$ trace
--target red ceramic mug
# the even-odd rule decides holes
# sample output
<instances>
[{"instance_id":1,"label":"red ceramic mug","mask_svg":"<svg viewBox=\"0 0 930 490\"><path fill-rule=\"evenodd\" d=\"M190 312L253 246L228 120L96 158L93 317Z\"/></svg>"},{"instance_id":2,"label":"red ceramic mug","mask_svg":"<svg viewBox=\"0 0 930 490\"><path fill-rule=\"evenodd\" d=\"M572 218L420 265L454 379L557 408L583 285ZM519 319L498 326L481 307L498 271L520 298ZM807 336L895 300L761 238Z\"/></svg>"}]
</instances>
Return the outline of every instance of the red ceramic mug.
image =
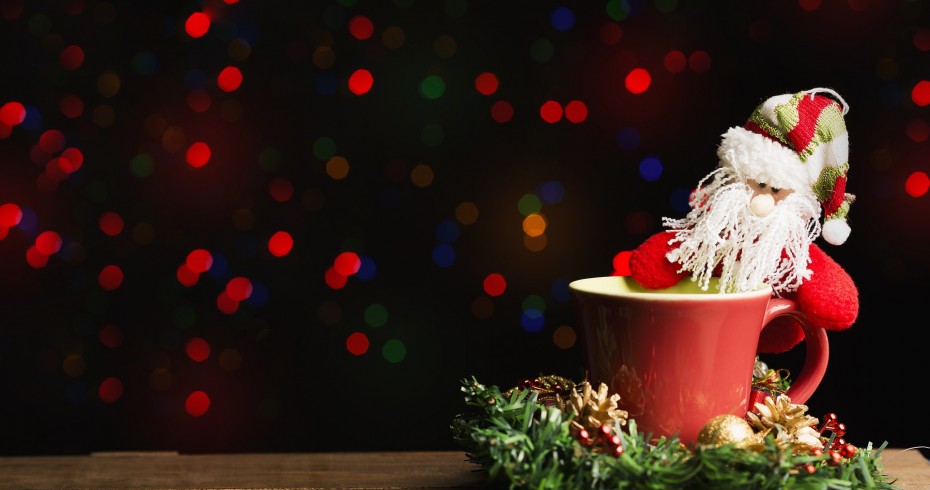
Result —
<instances>
[{"instance_id":1,"label":"red ceramic mug","mask_svg":"<svg viewBox=\"0 0 930 490\"><path fill-rule=\"evenodd\" d=\"M752 375L761 331L775 318L789 314L800 322L805 335L806 355L803 367L787 393L793 403L802 404L813 394L825 374L829 353L826 332L809 324L793 300L772 297L772 289L767 285L749 292L719 294L714 280L706 292L688 278L668 289L646 290L630 277L609 276L576 280L569 285L580 326L580 334L588 378L596 386L602 381L621 396L621 407L629 411L640 432L661 436L677 435L682 443L690 445L696 442L699 431L710 418L722 414L744 416L749 408Z\"/></svg>"}]
</instances>

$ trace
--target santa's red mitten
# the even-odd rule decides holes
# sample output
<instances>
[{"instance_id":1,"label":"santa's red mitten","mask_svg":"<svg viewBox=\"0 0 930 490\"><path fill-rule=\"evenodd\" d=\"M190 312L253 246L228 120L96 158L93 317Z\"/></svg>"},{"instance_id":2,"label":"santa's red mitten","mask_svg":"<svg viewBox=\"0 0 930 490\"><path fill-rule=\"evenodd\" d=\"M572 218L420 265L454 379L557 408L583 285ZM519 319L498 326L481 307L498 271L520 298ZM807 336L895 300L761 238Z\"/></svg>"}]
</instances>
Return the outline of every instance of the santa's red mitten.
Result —
<instances>
[{"instance_id":1,"label":"santa's red mitten","mask_svg":"<svg viewBox=\"0 0 930 490\"><path fill-rule=\"evenodd\" d=\"M671 231L657 233L649 238L633 251L630 257L629 264L631 275L639 284L648 289L660 289L670 287L676 284L682 279L688 276L688 272L677 272L681 265L671 262L666 256L675 246L668 244L675 236L675 232Z\"/></svg>"},{"instance_id":2,"label":"santa's red mitten","mask_svg":"<svg viewBox=\"0 0 930 490\"><path fill-rule=\"evenodd\" d=\"M829 330L842 330L850 327L855 321L858 315L859 307L858 291L852 279L845 270L816 245L812 244L810 248L810 257L811 261L809 265L812 275L810 279L801 284L797 292L797 301L801 310L805 313L812 325Z\"/></svg>"}]
</instances>

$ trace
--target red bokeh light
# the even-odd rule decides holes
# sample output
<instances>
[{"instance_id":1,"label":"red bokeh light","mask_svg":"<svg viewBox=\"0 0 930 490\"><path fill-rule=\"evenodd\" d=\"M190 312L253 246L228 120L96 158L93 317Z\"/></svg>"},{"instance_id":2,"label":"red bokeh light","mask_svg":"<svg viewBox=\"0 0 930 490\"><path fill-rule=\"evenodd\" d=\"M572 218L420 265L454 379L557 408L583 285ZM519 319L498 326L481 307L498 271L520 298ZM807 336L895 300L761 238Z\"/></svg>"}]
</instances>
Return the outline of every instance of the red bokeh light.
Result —
<instances>
[{"instance_id":1,"label":"red bokeh light","mask_svg":"<svg viewBox=\"0 0 930 490\"><path fill-rule=\"evenodd\" d=\"M113 265L108 265L102 269L98 276L98 283L105 291L112 291L118 288L124 279L124 274L120 267Z\"/></svg>"},{"instance_id":2,"label":"red bokeh light","mask_svg":"<svg viewBox=\"0 0 930 490\"><path fill-rule=\"evenodd\" d=\"M9 228L13 227L19 224L23 215L21 208L16 203L7 203L0 206L0 227Z\"/></svg>"},{"instance_id":3,"label":"red bokeh light","mask_svg":"<svg viewBox=\"0 0 930 490\"><path fill-rule=\"evenodd\" d=\"M689 67L696 73L705 73L711 68L711 57L706 51L700 50L696 50L689 56L688 63Z\"/></svg>"},{"instance_id":4,"label":"red bokeh light","mask_svg":"<svg viewBox=\"0 0 930 490\"><path fill-rule=\"evenodd\" d=\"M483 288L486 294L493 296L500 296L505 292L507 285L505 278L500 273L491 273L483 280Z\"/></svg>"},{"instance_id":5,"label":"red bokeh light","mask_svg":"<svg viewBox=\"0 0 930 490\"><path fill-rule=\"evenodd\" d=\"M78 118L83 112L84 108L84 104L82 100L79 96L71 94L62 96L59 103L59 108L62 114L71 119Z\"/></svg>"},{"instance_id":6,"label":"red bokeh light","mask_svg":"<svg viewBox=\"0 0 930 490\"><path fill-rule=\"evenodd\" d=\"M78 69L84 61L85 57L84 51L78 45L69 45L63 49L59 56L59 60L63 68L70 70Z\"/></svg>"},{"instance_id":7,"label":"red bokeh light","mask_svg":"<svg viewBox=\"0 0 930 490\"><path fill-rule=\"evenodd\" d=\"M103 233L111 237L119 235L122 231L124 226L124 221L120 215L111 211L106 211L98 219L98 225Z\"/></svg>"},{"instance_id":8,"label":"red bokeh light","mask_svg":"<svg viewBox=\"0 0 930 490\"><path fill-rule=\"evenodd\" d=\"M494 103L491 108L491 116L494 121L498 123L505 123L512 120L514 113L514 108L510 102L501 100Z\"/></svg>"},{"instance_id":9,"label":"red bokeh light","mask_svg":"<svg viewBox=\"0 0 930 490\"><path fill-rule=\"evenodd\" d=\"M670 73L680 73L687 67L687 59L684 54L684 53L678 50L672 50L665 55L663 62L664 66Z\"/></svg>"},{"instance_id":10,"label":"red bokeh light","mask_svg":"<svg viewBox=\"0 0 930 490\"><path fill-rule=\"evenodd\" d=\"M490 72L485 72L478 75L475 80L475 87L477 91L483 95L492 95L499 89L499 81L496 75Z\"/></svg>"},{"instance_id":11,"label":"red bokeh light","mask_svg":"<svg viewBox=\"0 0 930 490\"><path fill-rule=\"evenodd\" d=\"M122 382L117 377L108 377L99 385L98 394L101 400L107 403L114 403L120 399L124 390Z\"/></svg>"},{"instance_id":12,"label":"red bokeh light","mask_svg":"<svg viewBox=\"0 0 930 490\"><path fill-rule=\"evenodd\" d=\"M209 16L202 12L194 12L185 20L185 30L187 34L193 38L199 38L205 35L209 30L211 23Z\"/></svg>"},{"instance_id":13,"label":"red bokeh light","mask_svg":"<svg viewBox=\"0 0 930 490\"><path fill-rule=\"evenodd\" d=\"M651 76L648 71L642 68L635 68L625 77L625 86L630 93L635 94L640 94L646 91L651 84Z\"/></svg>"},{"instance_id":14,"label":"red bokeh light","mask_svg":"<svg viewBox=\"0 0 930 490\"><path fill-rule=\"evenodd\" d=\"M917 171L909 175L905 183L905 191L911 196L916 198L925 195L930 187L930 178L927 173L921 171Z\"/></svg>"},{"instance_id":15,"label":"red bokeh light","mask_svg":"<svg viewBox=\"0 0 930 490\"><path fill-rule=\"evenodd\" d=\"M588 108L582 101L574 100L568 103L565 107L565 115L566 119L573 123L580 123L586 120L588 113Z\"/></svg>"},{"instance_id":16,"label":"red bokeh light","mask_svg":"<svg viewBox=\"0 0 930 490\"><path fill-rule=\"evenodd\" d=\"M218 309L222 312L226 314L233 314L238 310L239 306L239 302L229 297L225 291L218 295L216 303Z\"/></svg>"},{"instance_id":17,"label":"red bokeh light","mask_svg":"<svg viewBox=\"0 0 930 490\"><path fill-rule=\"evenodd\" d=\"M563 110L561 105L557 101L549 100L542 104L540 108L540 115L543 120L551 124L560 121L563 115Z\"/></svg>"},{"instance_id":18,"label":"red bokeh light","mask_svg":"<svg viewBox=\"0 0 930 490\"><path fill-rule=\"evenodd\" d=\"M205 90L199 89L195 89L188 93L187 100L188 107L195 112L202 113L208 111L212 103L212 100L209 94Z\"/></svg>"},{"instance_id":19,"label":"red bokeh light","mask_svg":"<svg viewBox=\"0 0 930 490\"><path fill-rule=\"evenodd\" d=\"M369 340L365 334L360 332L354 332L347 337L346 344L347 351L356 356L360 356L366 353L369 348L370 344Z\"/></svg>"},{"instance_id":20,"label":"red bokeh light","mask_svg":"<svg viewBox=\"0 0 930 490\"><path fill-rule=\"evenodd\" d=\"M53 231L44 231L38 235L35 241L35 247L37 251L45 255L52 255L60 251L62 244L62 240L59 234Z\"/></svg>"},{"instance_id":21,"label":"red bokeh light","mask_svg":"<svg viewBox=\"0 0 930 490\"><path fill-rule=\"evenodd\" d=\"M334 261L334 269L340 274L344 276L350 276L358 272L361 265L361 261L358 255L353 252L347 251L339 254Z\"/></svg>"},{"instance_id":22,"label":"red bokeh light","mask_svg":"<svg viewBox=\"0 0 930 490\"><path fill-rule=\"evenodd\" d=\"M821 0L797 0L801 8L806 11L811 12L818 9L821 3Z\"/></svg>"},{"instance_id":23,"label":"red bokeh light","mask_svg":"<svg viewBox=\"0 0 930 490\"><path fill-rule=\"evenodd\" d=\"M372 22L368 17L361 15L357 15L350 19L348 23L348 29L351 35L357 39L361 40L365 40L371 37L374 31L374 27Z\"/></svg>"},{"instance_id":24,"label":"red bokeh light","mask_svg":"<svg viewBox=\"0 0 930 490\"><path fill-rule=\"evenodd\" d=\"M282 257L291 252L294 243L291 235L285 231L277 231L269 240L268 245L268 249L271 254L277 257Z\"/></svg>"},{"instance_id":25,"label":"red bokeh light","mask_svg":"<svg viewBox=\"0 0 930 490\"><path fill-rule=\"evenodd\" d=\"M212 254L208 251L204 249L195 249L188 254L185 262L190 271L199 274L208 271L212 266L213 261Z\"/></svg>"},{"instance_id":26,"label":"red bokeh light","mask_svg":"<svg viewBox=\"0 0 930 490\"><path fill-rule=\"evenodd\" d=\"M188 149L186 153L186 161L191 167L198 168L207 164L211 157L212 152L210 146L203 142L194 142Z\"/></svg>"},{"instance_id":27,"label":"red bokeh light","mask_svg":"<svg viewBox=\"0 0 930 490\"><path fill-rule=\"evenodd\" d=\"M629 262L632 252L630 251L621 251L614 256L612 261L613 271L611 275L618 276L630 276L631 274Z\"/></svg>"},{"instance_id":28,"label":"red bokeh light","mask_svg":"<svg viewBox=\"0 0 930 490\"><path fill-rule=\"evenodd\" d=\"M39 138L38 146L42 151L50 155L59 152L65 147L66 141L64 134L59 130L46 130Z\"/></svg>"},{"instance_id":29,"label":"red bokeh light","mask_svg":"<svg viewBox=\"0 0 930 490\"><path fill-rule=\"evenodd\" d=\"M209 397L205 392L197 390L191 393L187 398L185 402L185 411L190 415L194 417L199 417L205 414L209 409L211 402Z\"/></svg>"},{"instance_id":30,"label":"red bokeh light","mask_svg":"<svg viewBox=\"0 0 930 490\"><path fill-rule=\"evenodd\" d=\"M228 280L225 291L229 298L235 301L240 302L249 298L253 291L253 286L250 280L245 277L239 276Z\"/></svg>"},{"instance_id":31,"label":"red bokeh light","mask_svg":"<svg viewBox=\"0 0 930 490\"><path fill-rule=\"evenodd\" d=\"M923 80L916 84L912 90L911 98L916 105L923 106L930 104L930 82Z\"/></svg>"},{"instance_id":32,"label":"red bokeh light","mask_svg":"<svg viewBox=\"0 0 930 490\"><path fill-rule=\"evenodd\" d=\"M185 345L185 351L189 358L197 362L202 362L208 359L211 352L211 347L207 341L199 337L193 337L187 341Z\"/></svg>"},{"instance_id":33,"label":"red bokeh light","mask_svg":"<svg viewBox=\"0 0 930 490\"><path fill-rule=\"evenodd\" d=\"M117 325L109 324L100 329L98 334L98 338L103 345L109 348L116 348L120 346L124 339L124 335L121 329Z\"/></svg>"},{"instance_id":34,"label":"red bokeh light","mask_svg":"<svg viewBox=\"0 0 930 490\"><path fill-rule=\"evenodd\" d=\"M274 200L281 202L287 202L293 197L293 186L287 179L281 178L274 178L269 184L269 191Z\"/></svg>"},{"instance_id":35,"label":"red bokeh light","mask_svg":"<svg viewBox=\"0 0 930 490\"><path fill-rule=\"evenodd\" d=\"M347 284L348 277L344 275L339 273L334 267L330 267L325 271L324 278L325 282L329 288L336 290L341 289Z\"/></svg>"},{"instance_id":36,"label":"red bokeh light","mask_svg":"<svg viewBox=\"0 0 930 490\"><path fill-rule=\"evenodd\" d=\"M926 140L930 137L930 124L919 118L913 118L907 123L906 131L909 138L915 142L922 142Z\"/></svg>"},{"instance_id":37,"label":"red bokeh light","mask_svg":"<svg viewBox=\"0 0 930 490\"><path fill-rule=\"evenodd\" d=\"M2 106L0 106L0 123L11 127L22 123L26 115L25 107L19 102L12 101L6 103Z\"/></svg>"},{"instance_id":38,"label":"red bokeh light","mask_svg":"<svg viewBox=\"0 0 930 490\"><path fill-rule=\"evenodd\" d=\"M83 163L84 159L83 153L79 149L71 147L64 150L59 157L59 161L58 163L62 170L69 174L75 172L80 169Z\"/></svg>"},{"instance_id":39,"label":"red bokeh light","mask_svg":"<svg viewBox=\"0 0 930 490\"><path fill-rule=\"evenodd\" d=\"M231 92L239 88L243 80L243 76L240 70L234 66L227 66L221 71L217 77L217 83L220 89L226 92Z\"/></svg>"},{"instance_id":40,"label":"red bokeh light","mask_svg":"<svg viewBox=\"0 0 930 490\"><path fill-rule=\"evenodd\" d=\"M913 35L912 40L915 47L921 51L930 51L930 28L924 27L916 29Z\"/></svg>"},{"instance_id":41,"label":"red bokeh light","mask_svg":"<svg viewBox=\"0 0 930 490\"><path fill-rule=\"evenodd\" d=\"M622 29L616 22L605 22L599 30L598 36L601 42L606 45L615 45L622 39Z\"/></svg>"},{"instance_id":42,"label":"red bokeh light","mask_svg":"<svg viewBox=\"0 0 930 490\"><path fill-rule=\"evenodd\" d=\"M372 75L367 69L358 69L348 78L348 87L351 92L357 95L362 95L368 93L372 88L374 80Z\"/></svg>"},{"instance_id":43,"label":"red bokeh light","mask_svg":"<svg viewBox=\"0 0 930 490\"><path fill-rule=\"evenodd\" d=\"M38 251L35 246L30 246L26 252L26 260L29 265L34 268L38 269L46 266L48 262L49 256Z\"/></svg>"},{"instance_id":44,"label":"red bokeh light","mask_svg":"<svg viewBox=\"0 0 930 490\"><path fill-rule=\"evenodd\" d=\"M189 287L196 285L198 283L200 274L191 270L186 263L179 266L176 272L176 277L179 282L183 285Z\"/></svg>"}]
</instances>

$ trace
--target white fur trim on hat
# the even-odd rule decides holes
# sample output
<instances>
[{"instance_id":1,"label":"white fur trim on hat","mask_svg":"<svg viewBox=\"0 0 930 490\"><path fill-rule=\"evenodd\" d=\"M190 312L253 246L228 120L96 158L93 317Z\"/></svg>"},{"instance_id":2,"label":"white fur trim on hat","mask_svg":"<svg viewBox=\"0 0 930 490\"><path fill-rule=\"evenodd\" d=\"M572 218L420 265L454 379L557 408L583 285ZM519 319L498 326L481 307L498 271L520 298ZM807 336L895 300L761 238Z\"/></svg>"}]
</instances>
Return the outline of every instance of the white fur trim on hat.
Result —
<instances>
[{"instance_id":1,"label":"white fur trim on hat","mask_svg":"<svg viewBox=\"0 0 930 490\"><path fill-rule=\"evenodd\" d=\"M820 171L819 166L807 164L801 161L796 152L776 141L741 127L732 127L724 134L717 152L718 157L722 163L735 169L744 177L779 188L789 189L806 194L813 194L812 185Z\"/></svg>"},{"instance_id":2,"label":"white fur trim on hat","mask_svg":"<svg viewBox=\"0 0 930 490\"><path fill-rule=\"evenodd\" d=\"M838 246L843 244L849 236L851 231L850 227L845 219L829 219L822 225L822 236L830 244Z\"/></svg>"}]
</instances>

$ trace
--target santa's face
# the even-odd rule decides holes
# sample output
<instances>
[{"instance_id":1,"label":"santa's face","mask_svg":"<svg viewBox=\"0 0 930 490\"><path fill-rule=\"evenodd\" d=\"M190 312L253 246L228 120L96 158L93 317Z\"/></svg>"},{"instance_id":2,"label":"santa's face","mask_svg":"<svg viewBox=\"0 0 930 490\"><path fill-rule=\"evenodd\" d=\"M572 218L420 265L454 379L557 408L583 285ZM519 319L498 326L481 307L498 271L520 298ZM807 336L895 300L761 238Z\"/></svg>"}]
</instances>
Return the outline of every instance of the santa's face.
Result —
<instances>
[{"instance_id":1,"label":"santa's face","mask_svg":"<svg viewBox=\"0 0 930 490\"><path fill-rule=\"evenodd\" d=\"M792 291L809 277L809 246L819 234L819 204L810 193L796 192L790 189L774 188L761 181L741 177L732 168L724 167L711 174L713 179L692 202L693 210L682 220L666 220L666 226L678 232L672 242L678 242L677 248L669 254L669 259L678 263L705 287L712 275L720 275L723 292L754 290L763 283L770 284L776 293Z\"/></svg>"}]
</instances>

